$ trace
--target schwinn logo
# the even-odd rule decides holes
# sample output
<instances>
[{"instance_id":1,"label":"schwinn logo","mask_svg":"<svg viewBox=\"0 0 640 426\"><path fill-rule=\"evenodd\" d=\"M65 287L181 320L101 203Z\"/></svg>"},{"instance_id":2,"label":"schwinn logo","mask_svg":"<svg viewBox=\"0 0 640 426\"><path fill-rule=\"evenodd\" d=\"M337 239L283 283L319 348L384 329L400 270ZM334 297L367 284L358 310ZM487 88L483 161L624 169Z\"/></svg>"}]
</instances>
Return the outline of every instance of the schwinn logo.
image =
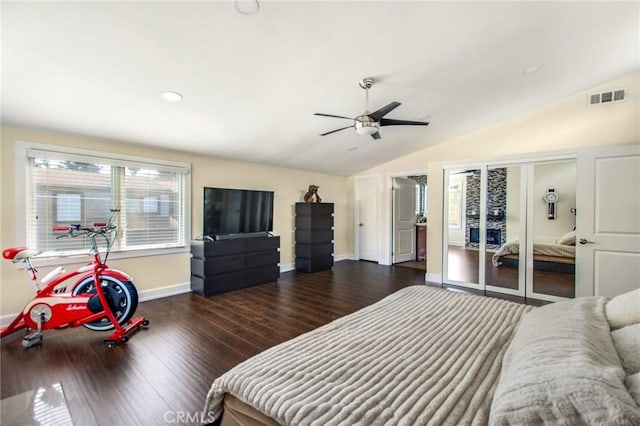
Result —
<instances>
[{"instance_id":1,"label":"schwinn logo","mask_svg":"<svg viewBox=\"0 0 640 426\"><path fill-rule=\"evenodd\" d=\"M66 310L69 311L82 310L86 309L86 306L83 305L71 304L67 306Z\"/></svg>"}]
</instances>

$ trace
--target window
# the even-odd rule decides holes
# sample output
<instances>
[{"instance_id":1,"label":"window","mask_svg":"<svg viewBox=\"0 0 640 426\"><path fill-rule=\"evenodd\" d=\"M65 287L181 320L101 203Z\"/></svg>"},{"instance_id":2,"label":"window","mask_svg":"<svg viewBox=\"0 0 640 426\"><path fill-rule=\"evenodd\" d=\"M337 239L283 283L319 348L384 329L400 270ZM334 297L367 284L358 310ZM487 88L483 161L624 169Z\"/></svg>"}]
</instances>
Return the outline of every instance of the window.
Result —
<instances>
[{"instance_id":1,"label":"window","mask_svg":"<svg viewBox=\"0 0 640 426\"><path fill-rule=\"evenodd\" d=\"M426 191L426 185L419 183L415 184L416 196L416 202L415 211L416 217L421 216L426 216L427 199L426 196L427 192Z\"/></svg>"},{"instance_id":2,"label":"window","mask_svg":"<svg viewBox=\"0 0 640 426\"><path fill-rule=\"evenodd\" d=\"M450 183L448 190L448 224L449 228L460 229L462 225L462 183L458 180L459 181Z\"/></svg>"},{"instance_id":3,"label":"window","mask_svg":"<svg viewBox=\"0 0 640 426\"><path fill-rule=\"evenodd\" d=\"M65 152L43 149L27 148L29 186L27 190L27 244L40 250L46 256L84 254L88 248L86 238L67 238L57 239L52 227L73 224L90 224L109 220L111 208L121 208L117 219L118 230L111 250L124 252L136 250L185 247L188 230L187 222L188 202L187 193L190 166L115 155L98 156L94 153Z\"/></svg>"},{"instance_id":4,"label":"window","mask_svg":"<svg viewBox=\"0 0 640 426\"><path fill-rule=\"evenodd\" d=\"M57 221L81 221L81 209L82 205L81 200L81 194L58 193L56 196L56 217Z\"/></svg>"}]
</instances>

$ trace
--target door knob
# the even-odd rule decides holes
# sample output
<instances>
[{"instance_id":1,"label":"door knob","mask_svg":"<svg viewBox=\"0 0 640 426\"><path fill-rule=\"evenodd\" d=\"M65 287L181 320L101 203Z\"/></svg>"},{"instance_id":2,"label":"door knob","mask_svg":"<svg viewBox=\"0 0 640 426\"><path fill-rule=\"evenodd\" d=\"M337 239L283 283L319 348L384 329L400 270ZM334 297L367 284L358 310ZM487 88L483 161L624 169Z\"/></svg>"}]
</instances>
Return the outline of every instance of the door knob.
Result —
<instances>
[{"instance_id":1,"label":"door knob","mask_svg":"<svg viewBox=\"0 0 640 426\"><path fill-rule=\"evenodd\" d=\"M359 226L362 227L363 225L363 223L360 223Z\"/></svg>"},{"instance_id":2,"label":"door knob","mask_svg":"<svg viewBox=\"0 0 640 426\"><path fill-rule=\"evenodd\" d=\"M579 238L579 243L583 245L588 244L595 244L595 242L586 240L587 239L582 238L580 240Z\"/></svg>"}]
</instances>

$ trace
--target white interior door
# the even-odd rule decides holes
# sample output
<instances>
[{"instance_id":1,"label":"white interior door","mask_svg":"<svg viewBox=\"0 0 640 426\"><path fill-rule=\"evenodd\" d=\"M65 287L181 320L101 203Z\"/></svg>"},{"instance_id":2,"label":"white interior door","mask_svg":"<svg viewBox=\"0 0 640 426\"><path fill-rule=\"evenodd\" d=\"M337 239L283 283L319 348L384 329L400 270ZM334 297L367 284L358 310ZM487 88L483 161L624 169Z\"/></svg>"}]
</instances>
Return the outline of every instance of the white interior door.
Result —
<instances>
[{"instance_id":1,"label":"white interior door","mask_svg":"<svg viewBox=\"0 0 640 426\"><path fill-rule=\"evenodd\" d=\"M365 177L356 179L356 220L358 251L358 259L379 262L379 247L378 243L379 227L379 211L381 188L380 180L376 177L370 178Z\"/></svg>"},{"instance_id":2,"label":"white interior door","mask_svg":"<svg viewBox=\"0 0 640 426\"><path fill-rule=\"evenodd\" d=\"M579 152L578 157L577 177L578 183L576 198L577 203L576 286L576 296L599 295L609 297L638 288L640 284L640 145L635 145L593 149Z\"/></svg>"},{"instance_id":3,"label":"white interior door","mask_svg":"<svg viewBox=\"0 0 640 426\"><path fill-rule=\"evenodd\" d=\"M393 263L405 262L416 259L416 235L415 222L416 190L416 182L410 179L405 178L395 177L393 185Z\"/></svg>"}]
</instances>

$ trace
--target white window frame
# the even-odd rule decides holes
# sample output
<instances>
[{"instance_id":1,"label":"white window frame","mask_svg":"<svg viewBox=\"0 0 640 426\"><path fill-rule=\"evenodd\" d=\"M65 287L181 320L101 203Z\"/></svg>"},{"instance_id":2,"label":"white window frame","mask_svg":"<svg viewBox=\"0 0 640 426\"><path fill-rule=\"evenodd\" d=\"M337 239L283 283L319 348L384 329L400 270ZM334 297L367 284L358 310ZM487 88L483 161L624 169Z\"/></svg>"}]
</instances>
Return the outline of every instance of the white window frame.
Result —
<instances>
[{"instance_id":1,"label":"white window frame","mask_svg":"<svg viewBox=\"0 0 640 426\"><path fill-rule=\"evenodd\" d=\"M461 178L457 180L458 181L453 183L449 182L447 190L450 194L452 186L458 185L460 186L458 204L457 202L458 210L458 224L449 224L448 218L449 206L451 205L451 201L449 196L447 196L447 218L448 229L455 230L459 230L463 229L463 220L465 216L464 210L466 206L466 186Z\"/></svg>"},{"instance_id":2,"label":"white window frame","mask_svg":"<svg viewBox=\"0 0 640 426\"><path fill-rule=\"evenodd\" d=\"M38 143L27 141L16 141L16 205L18 209L16 216L16 233L15 240L20 244L27 244L27 225L29 200L27 198L31 182L29 152L33 150L39 150L63 155L87 157L87 161L91 161L91 157L106 159L127 165L127 163L148 164L154 167L165 167L169 169L179 170L184 173L184 205L185 225L183 230L185 246L165 248L155 248L115 251L110 254L110 259L118 259L153 256L189 252L190 248L189 242L191 237L191 164L185 163L98 151ZM68 264L86 261L87 254L82 255L62 256L55 256L33 260L34 266L47 266Z\"/></svg>"}]
</instances>

